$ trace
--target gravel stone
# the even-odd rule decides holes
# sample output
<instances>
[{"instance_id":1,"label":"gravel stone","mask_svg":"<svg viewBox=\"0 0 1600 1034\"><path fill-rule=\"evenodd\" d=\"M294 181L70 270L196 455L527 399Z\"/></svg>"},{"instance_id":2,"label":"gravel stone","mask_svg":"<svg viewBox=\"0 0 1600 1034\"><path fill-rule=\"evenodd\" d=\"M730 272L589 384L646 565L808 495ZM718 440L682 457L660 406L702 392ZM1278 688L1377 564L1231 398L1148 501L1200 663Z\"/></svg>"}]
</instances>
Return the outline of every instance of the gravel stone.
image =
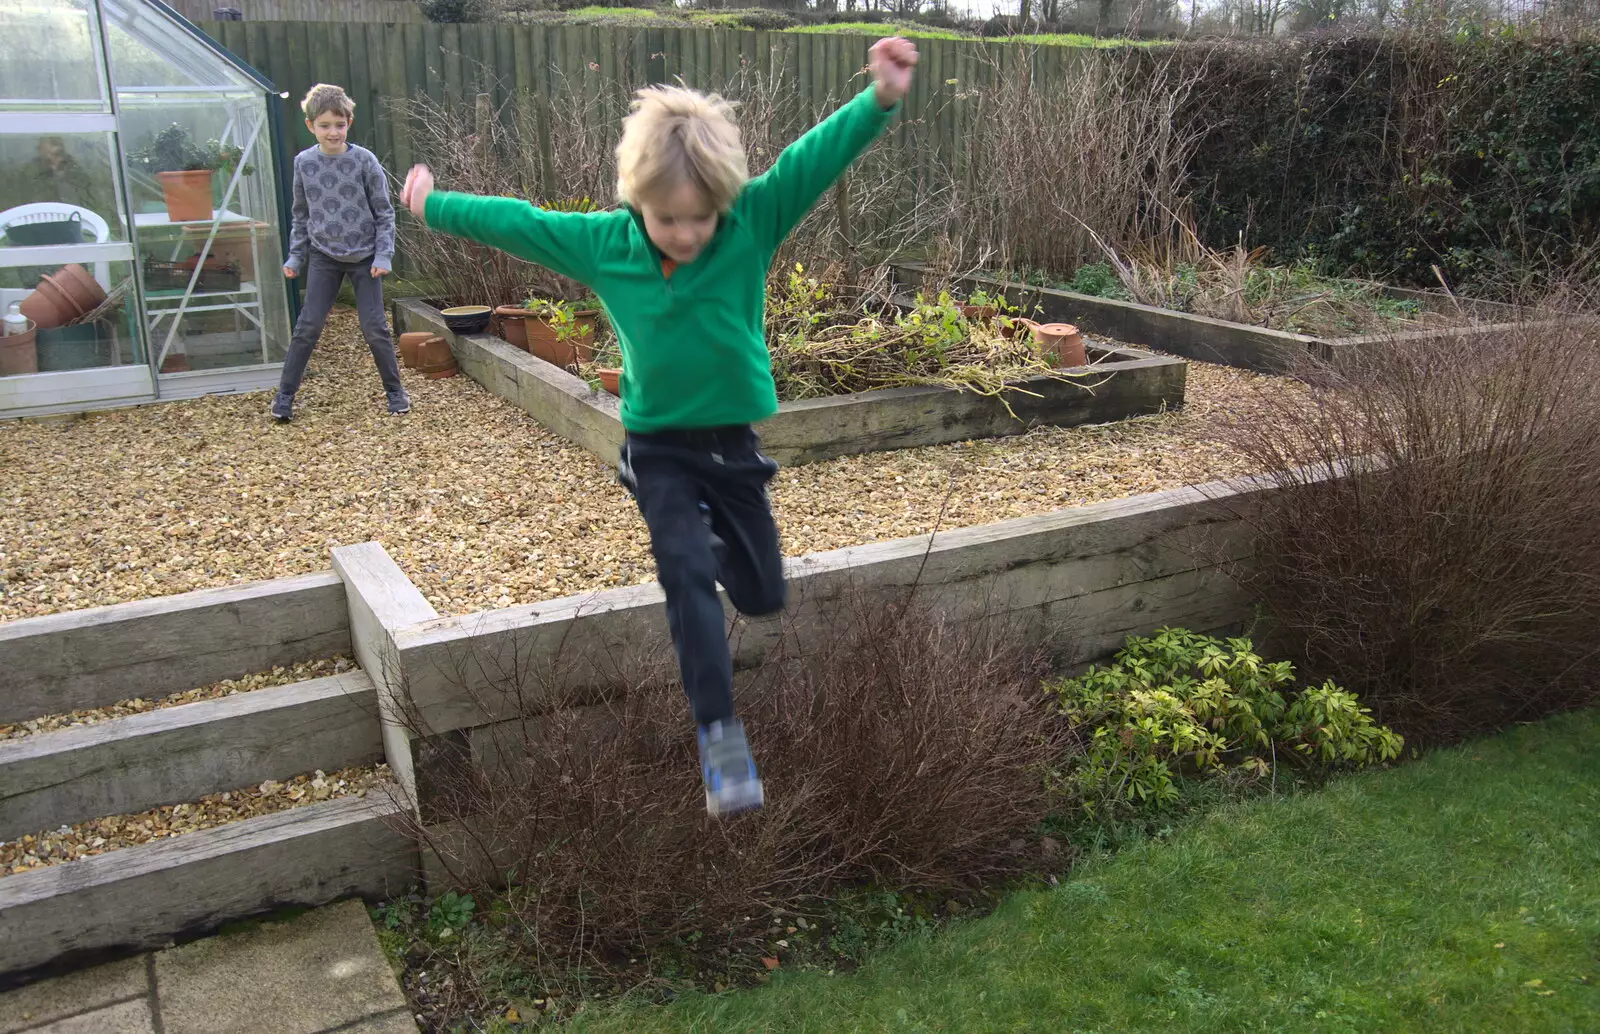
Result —
<instances>
[{"instance_id":1,"label":"gravel stone","mask_svg":"<svg viewBox=\"0 0 1600 1034\"><path fill-rule=\"evenodd\" d=\"M350 309L332 316L289 425L275 425L266 414L271 392L151 405L58 422L0 423L0 621L328 569L330 547L378 540L440 614L459 614L649 581L655 576L643 522L606 464L462 376L433 381L404 370L413 412L393 418ZM1305 392L1297 382L1192 362L1184 411L1093 427L1042 429L1016 437L852 457L780 471L771 491L787 554L793 555L983 523L1238 475L1245 467L1208 433L1217 422L1247 418L1269 392Z\"/></svg>"}]
</instances>

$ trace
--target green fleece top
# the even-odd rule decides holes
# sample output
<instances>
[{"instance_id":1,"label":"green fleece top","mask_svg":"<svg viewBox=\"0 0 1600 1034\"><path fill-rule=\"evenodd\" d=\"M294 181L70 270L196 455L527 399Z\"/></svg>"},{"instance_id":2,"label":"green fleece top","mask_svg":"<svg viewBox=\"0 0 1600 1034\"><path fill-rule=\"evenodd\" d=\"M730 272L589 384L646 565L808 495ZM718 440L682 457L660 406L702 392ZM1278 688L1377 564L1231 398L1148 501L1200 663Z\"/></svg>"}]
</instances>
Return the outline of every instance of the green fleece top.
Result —
<instances>
[{"instance_id":1,"label":"green fleece top","mask_svg":"<svg viewBox=\"0 0 1600 1034\"><path fill-rule=\"evenodd\" d=\"M425 201L425 223L431 228L490 245L586 284L602 300L619 339L623 360L621 422L634 433L755 423L776 413L777 400L764 333L765 277L779 244L856 157L881 134L896 110L880 108L870 86L784 150L771 169L747 183L698 257L664 275L662 255L650 242L640 216L628 207L597 213L554 213L517 199L434 192Z\"/></svg>"}]
</instances>

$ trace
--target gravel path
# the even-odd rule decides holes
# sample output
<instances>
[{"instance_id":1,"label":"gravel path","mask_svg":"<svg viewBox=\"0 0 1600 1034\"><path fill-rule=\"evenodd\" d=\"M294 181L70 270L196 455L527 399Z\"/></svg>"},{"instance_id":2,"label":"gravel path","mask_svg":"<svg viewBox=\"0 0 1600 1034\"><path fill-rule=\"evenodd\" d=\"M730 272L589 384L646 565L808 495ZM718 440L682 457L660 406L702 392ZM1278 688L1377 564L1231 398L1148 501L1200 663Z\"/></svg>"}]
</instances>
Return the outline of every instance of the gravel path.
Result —
<instances>
[{"instance_id":1,"label":"gravel path","mask_svg":"<svg viewBox=\"0 0 1600 1034\"><path fill-rule=\"evenodd\" d=\"M415 410L404 418L386 416L377 377L350 310L336 312L300 397L301 415L288 427L267 420L267 393L148 406L62 422L0 423L0 621L329 568L329 547L377 539L441 614L464 613L653 579L644 526L605 464L461 376L432 382L406 371ZM945 508L944 527L972 525L1230 476L1244 470L1206 431L1215 421L1245 418L1266 392L1303 391L1293 382L1192 363L1185 411L1093 428L1045 429L1016 438L868 455L782 471L772 493L788 554L797 554L928 532Z\"/></svg>"},{"instance_id":2,"label":"gravel path","mask_svg":"<svg viewBox=\"0 0 1600 1034\"><path fill-rule=\"evenodd\" d=\"M257 786L211 795L196 802L162 807L136 814L101 818L0 843L0 880L6 875L57 864L291 808L347 796L365 796L369 791L388 792L388 766L382 765L347 769L328 774L320 771L283 781L268 780Z\"/></svg>"},{"instance_id":3,"label":"gravel path","mask_svg":"<svg viewBox=\"0 0 1600 1034\"><path fill-rule=\"evenodd\" d=\"M44 716L11 725L0 723L0 741L19 738L38 733L88 725L153 710L334 675L355 668L354 662L349 657L336 657L274 668L268 671L222 681L206 686L174 693L159 699L131 698L105 707Z\"/></svg>"}]
</instances>

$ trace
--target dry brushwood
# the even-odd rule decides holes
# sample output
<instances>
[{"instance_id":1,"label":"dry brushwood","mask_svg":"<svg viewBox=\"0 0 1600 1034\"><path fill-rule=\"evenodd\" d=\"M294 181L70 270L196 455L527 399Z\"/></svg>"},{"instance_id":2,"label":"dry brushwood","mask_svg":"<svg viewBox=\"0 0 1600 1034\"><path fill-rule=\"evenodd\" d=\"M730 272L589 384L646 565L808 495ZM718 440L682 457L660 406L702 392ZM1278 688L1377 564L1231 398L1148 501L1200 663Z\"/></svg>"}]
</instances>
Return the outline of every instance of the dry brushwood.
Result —
<instances>
[{"instance_id":1,"label":"dry brushwood","mask_svg":"<svg viewBox=\"0 0 1600 1034\"><path fill-rule=\"evenodd\" d=\"M1497 335L1492 348L1474 334L1375 347L1333 369L1308 370L1325 389L1292 406L1271 398L1249 420L1229 427L1226 438L1277 489L1243 514L1258 539L1257 559L1240 574L1265 604L1270 622L1314 678L1332 677L1373 707L1379 719L1421 742L1447 741L1595 701L1600 662L1592 634L1600 608L1600 395L1600 363L1594 324L1528 324ZM1343 477L1350 457L1368 457L1369 466Z\"/></svg>"},{"instance_id":2,"label":"dry brushwood","mask_svg":"<svg viewBox=\"0 0 1600 1034\"><path fill-rule=\"evenodd\" d=\"M959 304L942 292L931 299L920 296L907 313L882 301L887 276L881 270L870 288L830 286L798 265L785 281L771 278L765 324L774 377L781 400L796 400L902 387L938 386L1006 400L1007 394L1032 394L1022 382L1034 376L1076 381L1091 393L1100 381L1094 374L1060 372L1041 352L1029 333L1008 314L1003 324L967 318ZM1016 329L1010 338L1001 331L1002 324Z\"/></svg>"},{"instance_id":3,"label":"dry brushwood","mask_svg":"<svg viewBox=\"0 0 1600 1034\"><path fill-rule=\"evenodd\" d=\"M713 823L704 813L692 732L681 690L646 662L631 679L618 670L608 681L603 702L550 709L553 675L522 670L501 673L537 716L477 733L472 762L463 754L432 767L424 812L468 816L469 837L451 837L437 826L419 830L462 887L488 895L509 875L505 906L524 934L533 964L556 973L575 963L594 963L611 950L657 943L699 929L739 930L749 916L865 880L908 889L949 890L1029 865L1016 842L1050 807L1043 770L1064 747L1060 729L1039 695L1049 656L1037 639L998 622L952 625L928 606L859 598L843 601L803 655L790 639L776 646L737 694L770 799L764 811L736 822Z\"/></svg>"}]
</instances>

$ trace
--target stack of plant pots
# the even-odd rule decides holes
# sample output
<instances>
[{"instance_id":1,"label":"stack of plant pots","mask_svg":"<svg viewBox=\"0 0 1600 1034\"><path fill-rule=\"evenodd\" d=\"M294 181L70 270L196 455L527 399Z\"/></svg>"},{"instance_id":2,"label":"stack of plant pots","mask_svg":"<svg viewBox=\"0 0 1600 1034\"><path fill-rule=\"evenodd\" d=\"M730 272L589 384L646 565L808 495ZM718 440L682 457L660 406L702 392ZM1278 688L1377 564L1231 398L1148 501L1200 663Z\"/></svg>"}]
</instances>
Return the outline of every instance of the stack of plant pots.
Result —
<instances>
[{"instance_id":1,"label":"stack of plant pots","mask_svg":"<svg viewBox=\"0 0 1600 1034\"><path fill-rule=\"evenodd\" d=\"M424 332L408 332L400 335L398 345L401 364L407 369L415 369L418 365L419 352L422 345L435 336L430 333Z\"/></svg>"},{"instance_id":2,"label":"stack of plant pots","mask_svg":"<svg viewBox=\"0 0 1600 1034\"><path fill-rule=\"evenodd\" d=\"M76 322L95 310L106 300L106 292L81 265L71 264L43 277L35 291L21 303L21 312L41 330L51 330Z\"/></svg>"},{"instance_id":3,"label":"stack of plant pots","mask_svg":"<svg viewBox=\"0 0 1600 1034\"><path fill-rule=\"evenodd\" d=\"M457 364L449 342L445 338L436 336L429 338L418 347L415 368L429 379L440 379L455 376L458 372Z\"/></svg>"}]
</instances>

